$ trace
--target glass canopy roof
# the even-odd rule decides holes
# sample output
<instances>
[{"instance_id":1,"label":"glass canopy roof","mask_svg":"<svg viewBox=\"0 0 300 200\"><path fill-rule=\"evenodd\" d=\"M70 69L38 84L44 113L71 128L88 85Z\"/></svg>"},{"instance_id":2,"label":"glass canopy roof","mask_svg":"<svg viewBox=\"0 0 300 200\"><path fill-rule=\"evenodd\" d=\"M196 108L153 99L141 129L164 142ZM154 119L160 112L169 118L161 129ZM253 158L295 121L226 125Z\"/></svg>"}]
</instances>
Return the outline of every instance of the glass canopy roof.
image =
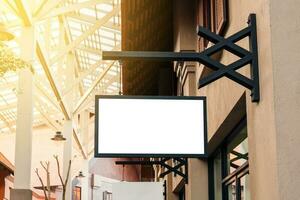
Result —
<instances>
[{"instance_id":1,"label":"glass canopy roof","mask_svg":"<svg viewBox=\"0 0 300 200\"><path fill-rule=\"evenodd\" d=\"M27 15L31 15L31 22L36 31L35 39L43 50L43 55L47 60L47 66L58 90L64 104L65 98L71 91L75 91L74 111L70 114L74 116L84 109L94 112L94 94L118 94L120 89L120 70L118 62L106 61L101 61L101 52L105 50L120 50L121 40L121 31L120 0L13 0L2 0L0 3L0 21L15 37L13 40L5 42L9 49L13 51L16 56L20 56L20 46L19 42L22 28L24 25L24 14L20 9L22 6L28 10ZM55 130L61 129L62 124L65 117L57 100L57 97L46 73L44 68L41 63L40 56L35 53L35 57L33 65L34 83L34 127L46 125ZM8 72L0 77L0 134L14 133L16 129L17 94L18 76L18 72ZM66 68L74 67L75 79L74 84L66 84L67 75ZM67 66L67 57L70 52L73 55L75 66Z\"/></svg>"}]
</instances>

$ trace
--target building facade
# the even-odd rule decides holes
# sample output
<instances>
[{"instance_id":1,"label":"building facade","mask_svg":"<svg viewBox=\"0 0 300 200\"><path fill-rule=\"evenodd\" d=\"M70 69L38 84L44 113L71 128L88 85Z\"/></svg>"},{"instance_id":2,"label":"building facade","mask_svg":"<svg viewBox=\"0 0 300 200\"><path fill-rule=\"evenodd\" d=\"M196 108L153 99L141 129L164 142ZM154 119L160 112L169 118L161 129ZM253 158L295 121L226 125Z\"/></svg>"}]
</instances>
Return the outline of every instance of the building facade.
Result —
<instances>
[{"instance_id":1,"label":"building facade","mask_svg":"<svg viewBox=\"0 0 300 200\"><path fill-rule=\"evenodd\" d=\"M167 188L166 199L171 200L180 199L197 200L195 199L224 200L230 199L275 200L283 199L294 200L299 198L300 193L297 188L300 182L300 160L297 154L300 138L299 132L300 128L300 87L299 51L300 15L297 10L300 6L300 2L296 0L281 1L277 0L240 1L232 0L176 0L172 1L162 0L152 1L126 0L122 1L122 50L173 51L188 51L201 52L214 44L197 35L197 26L203 26L226 38L248 26L248 16L252 13L256 14L259 72L260 102L251 102L251 91L225 77L219 79L202 88L198 89L198 80L212 73L212 70L197 62L163 63L123 63L123 78L124 94L155 95L207 96L208 154L208 159L188 159L187 171L189 176L187 180L172 174L165 177ZM216 61L228 65L238 60L236 56L227 51L223 50L210 57ZM251 76L250 65L236 71L247 77ZM245 49L249 49L249 42L247 38L235 43ZM157 181L159 175L164 169L156 167ZM161 69L166 69L164 74ZM152 65L146 69L146 65ZM134 32L135 36L130 35Z\"/></svg>"}]
</instances>

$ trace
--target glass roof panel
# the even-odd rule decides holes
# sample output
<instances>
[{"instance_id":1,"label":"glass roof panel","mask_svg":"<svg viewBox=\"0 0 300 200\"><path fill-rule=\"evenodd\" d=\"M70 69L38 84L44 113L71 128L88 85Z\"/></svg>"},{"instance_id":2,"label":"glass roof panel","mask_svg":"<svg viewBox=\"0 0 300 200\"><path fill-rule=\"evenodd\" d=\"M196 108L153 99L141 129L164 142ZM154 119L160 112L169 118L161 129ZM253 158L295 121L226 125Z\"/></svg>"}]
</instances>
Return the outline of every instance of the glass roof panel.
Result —
<instances>
[{"instance_id":1,"label":"glass roof panel","mask_svg":"<svg viewBox=\"0 0 300 200\"><path fill-rule=\"evenodd\" d=\"M94 109L91 96L96 93L111 94L117 94L119 84L117 83L119 75L118 66L116 61L110 69L100 81L99 76L103 73L104 69L111 65L111 61L105 61L101 62L101 52L104 50L120 50L121 38L120 0L103 1L85 0L65 0L48 10L50 1L38 0L34 0L34 4L24 6L30 8L27 14L31 15L32 21L31 22L35 29L35 38L42 50L42 55L46 62L46 66L58 89L62 99L72 91L76 94L74 98L75 105L84 95L89 94L89 97L83 105L88 110ZM45 68L42 64L39 56L35 54L32 64L32 72L34 76L34 126L49 125L49 119L62 124L64 116L61 111L59 103L53 89L48 79L49 74L46 74ZM11 71L0 77L0 133L9 133L14 132L16 128L18 72ZM4 24L8 31L14 34L15 38L5 43L17 58L21 56L20 40L24 26L14 1L0 1L0 23ZM68 72L71 67L74 79L74 83L70 86L67 81L70 75ZM119 11L109 18L105 17L118 6ZM70 67L67 64L69 54L72 54L73 63ZM94 28L96 24L102 25ZM26 0L22 3L29 4Z\"/></svg>"}]
</instances>

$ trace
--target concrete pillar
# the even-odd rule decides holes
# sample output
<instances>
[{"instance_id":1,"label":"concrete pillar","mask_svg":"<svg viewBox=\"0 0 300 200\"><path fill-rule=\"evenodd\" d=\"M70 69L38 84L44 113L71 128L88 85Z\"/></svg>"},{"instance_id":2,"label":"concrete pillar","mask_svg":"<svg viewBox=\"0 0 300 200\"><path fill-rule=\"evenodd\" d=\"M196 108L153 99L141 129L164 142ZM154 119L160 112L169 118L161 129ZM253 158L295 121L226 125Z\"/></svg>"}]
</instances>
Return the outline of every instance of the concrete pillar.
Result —
<instances>
[{"instance_id":1,"label":"concrete pillar","mask_svg":"<svg viewBox=\"0 0 300 200\"><path fill-rule=\"evenodd\" d=\"M63 159L63 176L66 180L69 163L69 162L73 157L72 158L73 137L72 139L73 131L73 121L72 117L73 103L75 99L74 96L74 90L73 90L67 94L64 98L64 101L65 105L70 117L70 119L65 121L63 128L63 134L66 138L67 139L65 143L64 142ZM63 69L61 69L65 77L63 77L65 85L66 88L70 88L73 84L75 75L74 71L75 61L74 55L70 53L68 53L66 61L66 67ZM71 199L72 195L72 185L71 183L73 178L72 175L72 166L71 168L70 175L68 183L66 189L66 199Z\"/></svg>"},{"instance_id":2,"label":"concrete pillar","mask_svg":"<svg viewBox=\"0 0 300 200\"><path fill-rule=\"evenodd\" d=\"M64 143L63 154L63 179L65 180L67 176L68 167L69 165L69 161L72 160L72 133L73 129L72 120L66 120L63 126L63 134L66 139L66 142ZM71 199L72 186L71 181L72 183L72 168L69 170L71 170L69 180L66 189L66 199Z\"/></svg>"},{"instance_id":3,"label":"concrete pillar","mask_svg":"<svg viewBox=\"0 0 300 200\"><path fill-rule=\"evenodd\" d=\"M279 199L286 200L295 199L299 199L300 193L299 187L300 183L300 159L299 155L300 137L300 72L299 64L300 62L300 56L299 52L300 46L300 40L299 36L300 32L300 12L299 14L300 1L296 0L286 0L283 2L279 0L270 0L271 35L272 63L273 67L274 85L273 89L274 95L275 128L276 132L276 151L273 152L277 157Z\"/></svg>"},{"instance_id":4,"label":"concrete pillar","mask_svg":"<svg viewBox=\"0 0 300 200\"><path fill-rule=\"evenodd\" d=\"M208 200L208 176L207 171L208 173L207 165L206 161L204 161L197 159L193 158L188 160L188 168L189 176L188 183L185 187L186 199L189 200L198 200L200 196L202 200Z\"/></svg>"},{"instance_id":5,"label":"concrete pillar","mask_svg":"<svg viewBox=\"0 0 300 200\"><path fill-rule=\"evenodd\" d=\"M171 174L167 176L166 183L166 196L167 194L166 198L167 196L166 200L178 200L178 196L173 192L173 177L172 179L173 174L171 172Z\"/></svg>"},{"instance_id":6,"label":"concrete pillar","mask_svg":"<svg viewBox=\"0 0 300 200\"><path fill-rule=\"evenodd\" d=\"M87 153L89 151L88 147L89 141L89 135L90 137L89 130L89 118L90 112L85 110L80 113L80 132L82 137L83 145ZM81 171L82 171L85 177L83 178L81 178L81 199L84 200L88 200L89 186L89 164L88 159L83 161L85 162L84 163Z\"/></svg>"},{"instance_id":7,"label":"concrete pillar","mask_svg":"<svg viewBox=\"0 0 300 200\"><path fill-rule=\"evenodd\" d=\"M80 114L80 130L81 138L83 142L83 145L87 153L89 151L88 147L89 143L90 132L89 131L89 124L90 112L86 110L83 110Z\"/></svg>"},{"instance_id":8,"label":"concrete pillar","mask_svg":"<svg viewBox=\"0 0 300 200\"><path fill-rule=\"evenodd\" d=\"M72 114L74 103L75 98L74 94L74 90L73 90L64 96L64 101L65 105L70 117L70 119L65 121L63 128L63 134L66 138L67 139L65 143L64 142L63 163L63 175L64 179L66 179L68 170L69 162L69 161L73 159L72 149L73 145L73 119ZM75 75L74 71L75 61L74 55L70 53L68 53L65 66L62 70L62 73L64 77L61 77L64 82L66 88L70 88L73 84ZM68 183L66 189L66 199L72 199L72 185L71 183L73 178L72 175L72 166L71 168L70 175Z\"/></svg>"},{"instance_id":9,"label":"concrete pillar","mask_svg":"<svg viewBox=\"0 0 300 200\"><path fill-rule=\"evenodd\" d=\"M186 199L189 200L198 200L200 196L202 200L208 200L208 174L207 163L208 162L197 159L188 159L188 172L189 176L188 179L188 183L185 187ZM186 62L184 66L185 67L187 72L183 79L184 84L183 93L186 96L195 96L197 88L196 87L196 81L195 70L197 66L197 63L190 62Z\"/></svg>"},{"instance_id":10,"label":"concrete pillar","mask_svg":"<svg viewBox=\"0 0 300 200\"><path fill-rule=\"evenodd\" d=\"M31 72L29 68L24 68L19 71L19 75L17 95L18 102L17 105L17 117L16 136L15 159L15 169L14 190L12 190L11 199L16 200L26 199L27 200L32 199L31 194L31 173L32 171L31 167L32 147L32 136L33 114L33 77ZM21 36L20 40L21 54L21 58L27 62L32 63L34 56L35 51L34 32L34 27L23 27Z\"/></svg>"}]
</instances>

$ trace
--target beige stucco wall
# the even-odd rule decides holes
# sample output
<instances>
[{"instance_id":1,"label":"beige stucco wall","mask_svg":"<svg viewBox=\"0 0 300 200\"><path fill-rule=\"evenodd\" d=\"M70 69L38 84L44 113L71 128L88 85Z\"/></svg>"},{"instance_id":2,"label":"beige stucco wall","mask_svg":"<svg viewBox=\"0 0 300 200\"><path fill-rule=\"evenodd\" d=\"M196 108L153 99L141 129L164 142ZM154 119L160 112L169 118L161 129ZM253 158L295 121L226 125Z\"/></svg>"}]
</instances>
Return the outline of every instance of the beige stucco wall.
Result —
<instances>
[{"instance_id":1,"label":"beige stucco wall","mask_svg":"<svg viewBox=\"0 0 300 200\"><path fill-rule=\"evenodd\" d=\"M250 93L247 89L246 99L247 103L247 124L249 143L250 182L251 198L257 200L274 200L279 199L277 174L278 168L277 170L278 163L276 163L277 152L276 141L277 139L275 131L273 87L272 62L271 41L269 5L271 3L267 0L259 0L254 3L251 1L240 1L238 4L234 0L229 1L230 15L230 25L229 32L240 29L250 13L256 13L257 17L257 30L259 57L259 67L261 98L260 103L251 103ZM249 75L249 69L245 72ZM242 88L239 84L238 87Z\"/></svg>"},{"instance_id":2,"label":"beige stucco wall","mask_svg":"<svg viewBox=\"0 0 300 200\"><path fill-rule=\"evenodd\" d=\"M273 95L274 101L276 131L277 143L277 164L278 170L279 196L281 200L294 200L299 199L300 195L299 184L300 186L300 158L299 154L300 136L300 57L300 11L299 13L300 4L300 0L287 0L283 1L277 0L271 0L270 4L271 24L272 60L274 83Z\"/></svg>"}]
</instances>

